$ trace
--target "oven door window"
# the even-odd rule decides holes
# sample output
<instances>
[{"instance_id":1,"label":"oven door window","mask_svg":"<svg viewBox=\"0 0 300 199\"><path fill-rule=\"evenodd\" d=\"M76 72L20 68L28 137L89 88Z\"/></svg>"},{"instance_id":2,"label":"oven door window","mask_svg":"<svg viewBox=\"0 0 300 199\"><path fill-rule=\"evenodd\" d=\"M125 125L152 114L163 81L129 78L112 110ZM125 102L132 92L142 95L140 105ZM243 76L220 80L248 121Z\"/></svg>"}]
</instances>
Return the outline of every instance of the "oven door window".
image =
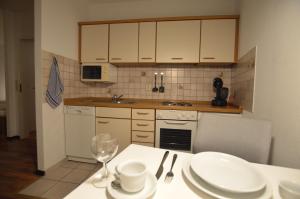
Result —
<instances>
[{"instance_id":1,"label":"oven door window","mask_svg":"<svg viewBox=\"0 0 300 199\"><path fill-rule=\"evenodd\" d=\"M167 149L182 150L186 151L190 151L191 149L191 137L192 131L190 130L176 129L172 129L160 128L160 148Z\"/></svg>"},{"instance_id":2,"label":"oven door window","mask_svg":"<svg viewBox=\"0 0 300 199\"><path fill-rule=\"evenodd\" d=\"M82 78L85 79L101 79L102 73L101 66L97 65L99 66L94 65L96 66L81 66L83 67L82 72Z\"/></svg>"}]
</instances>

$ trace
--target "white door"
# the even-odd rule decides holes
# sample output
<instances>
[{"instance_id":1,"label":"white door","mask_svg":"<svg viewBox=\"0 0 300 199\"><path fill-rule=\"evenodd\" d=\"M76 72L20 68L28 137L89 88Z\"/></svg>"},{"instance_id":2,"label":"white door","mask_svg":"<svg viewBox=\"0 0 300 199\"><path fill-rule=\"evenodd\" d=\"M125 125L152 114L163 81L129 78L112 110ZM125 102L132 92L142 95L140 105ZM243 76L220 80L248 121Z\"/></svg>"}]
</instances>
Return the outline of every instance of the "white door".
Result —
<instances>
[{"instance_id":1,"label":"white door","mask_svg":"<svg viewBox=\"0 0 300 199\"><path fill-rule=\"evenodd\" d=\"M19 112L20 121L21 137L26 137L29 132L35 131L36 127L35 112L35 83L34 60L34 43L32 39L26 40L21 40L20 45L20 80L19 91L21 95L20 100L20 104L21 112Z\"/></svg>"}]
</instances>

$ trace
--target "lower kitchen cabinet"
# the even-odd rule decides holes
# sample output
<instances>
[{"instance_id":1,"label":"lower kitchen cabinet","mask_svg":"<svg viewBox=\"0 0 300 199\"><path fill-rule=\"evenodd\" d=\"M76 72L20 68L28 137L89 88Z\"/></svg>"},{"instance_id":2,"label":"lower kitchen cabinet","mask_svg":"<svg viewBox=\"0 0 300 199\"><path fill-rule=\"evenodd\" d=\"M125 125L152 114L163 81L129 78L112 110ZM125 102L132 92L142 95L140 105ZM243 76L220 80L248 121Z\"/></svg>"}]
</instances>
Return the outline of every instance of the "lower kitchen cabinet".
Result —
<instances>
[{"instance_id":1,"label":"lower kitchen cabinet","mask_svg":"<svg viewBox=\"0 0 300 199\"><path fill-rule=\"evenodd\" d=\"M115 138L117 138L119 145L118 153L120 152L128 146L131 142L131 119L127 119L109 118L96 118L96 134L103 133L109 133Z\"/></svg>"},{"instance_id":2,"label":"lower kitchen cabinet","mask_svg":"<svg viewBox=\"0 0 300 199\"><path fill-rule=\"evenodd\" d=\"M132 135L131 140L133 144L139 144L141 145L154 147L154 141L155 121L155 110L153 109L132 109Z\"/></svg>"},{"instance_id":3,"label":"lower kitchen cabinet","mask_svg":"<svg viewBox=\"0 0 300 199\"><path fill-rule=\"evenodd\" d=\"M136 142L132 142L132 144L142 145L143 146L154 147L154 143L148 143Z\"/></svg>"}]
</instances>

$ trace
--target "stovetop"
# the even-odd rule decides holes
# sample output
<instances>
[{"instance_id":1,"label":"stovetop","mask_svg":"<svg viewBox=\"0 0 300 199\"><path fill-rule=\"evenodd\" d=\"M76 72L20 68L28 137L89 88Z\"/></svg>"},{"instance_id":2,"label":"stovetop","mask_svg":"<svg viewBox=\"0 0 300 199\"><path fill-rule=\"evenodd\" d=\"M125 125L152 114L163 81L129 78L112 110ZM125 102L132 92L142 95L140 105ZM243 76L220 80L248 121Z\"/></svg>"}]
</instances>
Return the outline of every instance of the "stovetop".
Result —
<instances>
[{"instance_id":1,"label":"stovetop","mask_svg":"<svg viewBox=\"0 0 300 199\"><path fill-rule=\"evenodd\" d=\"M192 106L192 104L188 102L180 102L168 101L164 101L160 103L164 106Z\"/></svg>"}]
</instances>

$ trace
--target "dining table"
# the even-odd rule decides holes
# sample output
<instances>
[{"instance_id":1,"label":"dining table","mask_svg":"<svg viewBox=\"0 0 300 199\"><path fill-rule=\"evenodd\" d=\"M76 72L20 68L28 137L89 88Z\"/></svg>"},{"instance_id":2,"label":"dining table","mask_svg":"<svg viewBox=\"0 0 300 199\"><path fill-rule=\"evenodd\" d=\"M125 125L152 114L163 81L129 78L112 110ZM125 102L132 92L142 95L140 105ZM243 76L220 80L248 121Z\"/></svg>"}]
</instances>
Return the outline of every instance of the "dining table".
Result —
<instances>
[{"instance_id":1,"label":"dining table","mask_svg":"<svg viewBox=\"0 0 300 199\"><path fill-rule=\"evenodd\" d=\"M156 199L201 199L214 198L200 190L187 180L182 171L183 164L195 154L173 150L168 150L169 154L164 164L164 169L161 177L158 179L155 193L153 194L151 198ZM117 165L122 162L132 159L143 162L146 166L148 171L155 175L166 149L156 148L141 145L131 144L111 160L107 165L108 171L114 172ZM300 179L300 169L295 169L264 164L250 163L253 167L259 171L268 182L271 187L272 193L270 198L279 199L280 197L278 186L281 180L296 181ZM64 198L67 199L107 199L111 198L106 189L107 188L96 188L92 183L93 179L101 173L100 169L98 171L81 184ZM177 159L173 168L174 176L171 183L165 183L165 176L171 166L172 158L173 154L177 154Z\"/></svg>"}]
</instances>

